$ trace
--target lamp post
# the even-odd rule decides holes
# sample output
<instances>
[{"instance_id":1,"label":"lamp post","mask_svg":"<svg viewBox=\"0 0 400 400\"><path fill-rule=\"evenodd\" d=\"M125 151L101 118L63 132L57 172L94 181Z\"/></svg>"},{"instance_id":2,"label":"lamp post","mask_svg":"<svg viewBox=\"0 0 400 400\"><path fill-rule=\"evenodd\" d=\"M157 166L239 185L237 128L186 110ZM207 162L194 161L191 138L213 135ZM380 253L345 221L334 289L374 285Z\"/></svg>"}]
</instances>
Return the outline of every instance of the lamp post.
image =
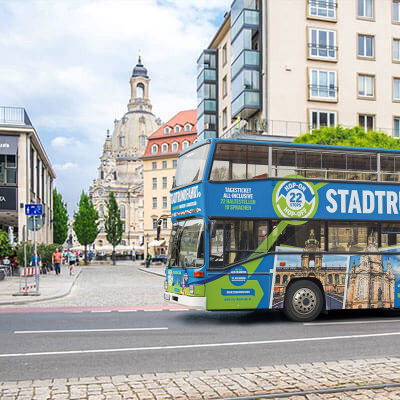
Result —
<instances>
[{"instance_id":1,"label":"lamp post","mask_svg":"<svg viewBox=\"0 0 400 400\"><path fill-rule=\"evenodd\" d=\"M150 265L149 255L149 248L148 250L149 243L149 235L147 232L146 237L146 257L145 264L147 269Z\"/></svg>"}]
</instances>

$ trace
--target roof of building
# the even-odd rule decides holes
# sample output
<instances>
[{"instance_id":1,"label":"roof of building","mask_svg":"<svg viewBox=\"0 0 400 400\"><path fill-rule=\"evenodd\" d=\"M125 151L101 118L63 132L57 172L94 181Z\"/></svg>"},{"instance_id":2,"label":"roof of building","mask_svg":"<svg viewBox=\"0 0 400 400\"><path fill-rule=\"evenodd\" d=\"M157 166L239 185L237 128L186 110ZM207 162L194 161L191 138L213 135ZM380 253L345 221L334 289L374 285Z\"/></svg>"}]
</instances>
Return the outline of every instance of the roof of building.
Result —
<instances>
[{"instance_id":1,"label":"roof of building","mask_svg":"<svg viewBox=\"0 0 400 400\"><path fill-rule=\"evenodd\" d=\"M178 154L182 151L182 143L187 140L191 145L197 137L196 121L197 115L197 110L193 109L179 112L172 118L155 131L153 134L148 137L148 141L143 158L154 157ZM160 146L165 143L168 144L168 151L161 154L161 149L156 153L152 153L151 148L155 143ZM178 142L178 151L172 152L172 146L169 145L175 142ZM185 130L185 126L189 124L191 128L189 132ZM180 132L175 132L175 127L177 126L181 127ZM165 133L165 128L169 127L171 129L169 133Z\"/></svg>"},{"instance_id":2,"label":"roof of building","mask_svg":"<svg viewBox=\"0 0 400 400\"><path fill-rule=\"evenodd\" d=\"M142 77L149 78L147 69L146 69L142 63L141 58L141 56L139 56L138 61L138 63L133 70L132 75L132 77Z\"/></svg>"}]
</instances>

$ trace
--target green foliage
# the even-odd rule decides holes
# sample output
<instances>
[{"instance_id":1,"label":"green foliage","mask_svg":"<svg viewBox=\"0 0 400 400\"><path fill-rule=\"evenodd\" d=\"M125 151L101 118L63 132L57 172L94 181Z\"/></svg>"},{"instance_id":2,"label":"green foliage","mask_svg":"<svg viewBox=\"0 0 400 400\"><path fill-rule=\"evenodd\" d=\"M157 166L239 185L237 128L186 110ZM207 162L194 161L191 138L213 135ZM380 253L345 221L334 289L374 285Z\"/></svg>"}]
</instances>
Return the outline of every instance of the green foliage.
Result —
<instances>
[{"instance_id":1,"label":"green foliage","mask_svg":"<svg viewBox=\"0 0 400 400\"><path fill-rule=\"evenodd\" d=\"M53 191L53 241L56 243L63 243L66 241L68 232L68 219L67 208L66 204L62 201L62 197L60 193L56 193L58 192L55 188Z\"/></svg>"},{"instance_id":2,"label":"green foliage","mask_svg":"<svg viewBox=\"0 0 400 400\"><path fill-rule=\"evenodd\" d=\"M361 127L356 127L349 129L339 126L335 127L325 127L303 135L294 139L295 143L319 144L324 145L330 145L356 147L378 148L391 149L400 149L400 141L391 137L386 134L381 132L371 131L366 132Z\"/></svg>"},{"instance_id":3,"label":"green foliage","mask_svg":"<svg viewBox=\"0 0 400 400\"><path fill-rule=\"evenodd\" d=\"M78 212L74 213L74 221L73 228L76 234L78 240L80 244L86 246L94 242L99 232L98 224L99 224L98 220L99 218L98 214L94 207L92 202L89 197L89 196L82 192L79 203L79 207Z\"/></svg>"},{"instance_id":4,"label":"green foliage","mask_svg":"<svg viewBox=\"0 0 400 400\"><path fill-rule=\"evenodd\" d=\"M60 250L62 250L62 245L52 244L47 245L45 244L38 244L37 246L38 254L40 255L43 265L51 265L52 261L52 255L57 247ZM34 252L34 244L31 242L21 242L16 249L17 260L19 265L24 266L24 244L26 244L26 255L27 265L28 265L32 256Z\"/></svg>"},{"instance_id":5,"label":"green foliage","mask_svg":"<svg viewBox=\"0 0 400 400\"><path fill-rule=\"evenodd\" d=\"M13 255L13 250L11 245L10 245L8 233L6 231L0 230L0 257L4 257L6 256L11 257L12 253Z\"/></svg>"},{"instance_id":6,"label":"green foliage","mask_svg":"<svg viewBox=\"0 0 400 400\"><path fill-rule=\"evenodd\" d=\"M108 201L106 201L107 211L107 215L105 218L105 225L106 237L108 241L114 248L121 242L123 233L123 223L120 216L120 212L114 193L110 192Z\"/></svg>"}]
</instances>

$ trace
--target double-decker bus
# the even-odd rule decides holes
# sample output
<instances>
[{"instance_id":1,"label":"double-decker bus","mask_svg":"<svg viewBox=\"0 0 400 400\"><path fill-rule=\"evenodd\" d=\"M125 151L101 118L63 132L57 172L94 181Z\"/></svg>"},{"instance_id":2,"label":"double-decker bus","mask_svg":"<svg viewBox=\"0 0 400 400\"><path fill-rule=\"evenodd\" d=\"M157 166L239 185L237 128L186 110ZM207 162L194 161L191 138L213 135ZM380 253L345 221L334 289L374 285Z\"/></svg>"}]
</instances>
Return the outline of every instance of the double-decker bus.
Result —
<instances>
[{"instance_id":1,"label":"double-decker bus","mask_svg":"<svg viewBox=\"0 0 400 400\"><path fill-rule=\"evenodd\" d=\"M393 150L298 144L267 140L211 139L194 145L180 155L171 196L172 228L166 272L164 299L169 302L203 310L235 310L282 309L289 318L296 321L311 321L322 312L335 309L400 308L400 151Z\"/></svg>"}]
</instances>

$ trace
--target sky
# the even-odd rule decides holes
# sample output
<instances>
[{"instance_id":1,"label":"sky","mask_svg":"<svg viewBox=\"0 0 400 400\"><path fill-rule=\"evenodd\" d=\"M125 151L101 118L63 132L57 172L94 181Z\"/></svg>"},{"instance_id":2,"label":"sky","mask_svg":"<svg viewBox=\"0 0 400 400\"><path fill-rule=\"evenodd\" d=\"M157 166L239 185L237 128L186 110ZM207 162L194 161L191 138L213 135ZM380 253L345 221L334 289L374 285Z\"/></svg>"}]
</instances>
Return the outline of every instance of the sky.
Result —
<instances>
[{"instance_id":1,"label":"sky","mask_svg":"<svg viewBox=\"0 0 400 400\"><path fill-rule=\"evenodd\" d=\"M138 59L139 52L151 78L150 97L155 115L166 121L180 111L196 107L196 61L202 50L208 46L233 0L0 0L0 24L2 31L0 38L0 105L21 107L25 108L44 146L57 175L55 186L61 193L71 215L77 204L82 190L87 191L97 174L97 169L107 129L112 132L114 119L120 119L126 111L130 93L129 79Z\"/></svg>"}]
</instances>

